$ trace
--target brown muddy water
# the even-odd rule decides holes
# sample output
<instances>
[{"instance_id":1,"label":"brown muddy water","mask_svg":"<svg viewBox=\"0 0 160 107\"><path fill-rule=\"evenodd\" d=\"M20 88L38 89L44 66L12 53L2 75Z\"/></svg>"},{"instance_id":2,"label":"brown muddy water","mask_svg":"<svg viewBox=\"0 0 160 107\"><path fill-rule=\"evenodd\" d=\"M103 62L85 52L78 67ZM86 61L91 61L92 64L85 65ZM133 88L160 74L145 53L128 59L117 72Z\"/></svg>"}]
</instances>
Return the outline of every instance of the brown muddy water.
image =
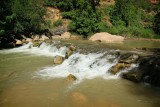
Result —
<instances>
[{"instance_id":1,"label":"brown muddy water","mask_svg":"<svg viewBox=\"0 0 160 107\"><path fill-rule=\"evenodd\" d=\"M110 64L106 66L104 65L105 61L102 59L97 60L99 58L99 54L87 54L86 56L81 54L75 54L61 65L57 67L53 65L53 57L49 55L46 51L39 52L39 50L27 50L22 49L21 51L17 50L1 50L0 53L0 107L160 107L160 89L146 84L136 84L127 80L119 78L109 78L107 77L103 78L103 73L98 74L105 68L112 66ZM70 82L66 81L66 77L67 73L66 69L69 70L73 70L76 76L80 78L81 82ZM67 68L67 62L73 61L75 56L80 56L77 58L82 58L78 64L69 63L73 65ZM89 69L86 65L95 60L99 61L98 65L94 65L95 68ZM81 41L79 46L88 45L86 46L94 45L91 43L85 42ZM157 42L157 44L150 47L159 47ZM118 44L114 44L113 48L119 46ZM39 73L43 68L43 72L40 76ZM86 69L80 69L79 66L82 66L82 68L88 68ZM106 44L101 43L104 48ZM94 72L97 76L94 75L90 77ZM107 47L112 47L110 43ZM75 43L70 41L71 45ZM47 55L43 55L44 52L46 52ZM61 41L64 43L69 41ZM53 72L58 69L60 71ZM94 43L95 48L97 44ZM130 41L128 44L132 44ZM132 46L126 45L132 48ZM84 73L78 73L82 71ZM86 75L85 72L89 72ZM143 48L145 45L143 46L140 44ZM96 57L97 59L93 59ZM55 74L58 73L58 75Z\"/></svg>"}]
</instances>

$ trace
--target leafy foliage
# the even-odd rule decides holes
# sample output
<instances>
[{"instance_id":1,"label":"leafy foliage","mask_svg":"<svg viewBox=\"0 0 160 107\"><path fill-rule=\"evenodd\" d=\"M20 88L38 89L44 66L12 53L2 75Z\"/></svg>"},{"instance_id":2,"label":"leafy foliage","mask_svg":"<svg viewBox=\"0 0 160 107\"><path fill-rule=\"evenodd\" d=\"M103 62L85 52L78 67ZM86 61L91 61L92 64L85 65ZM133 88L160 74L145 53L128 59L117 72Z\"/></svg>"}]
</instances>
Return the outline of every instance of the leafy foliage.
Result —
<instances>
[{"instance_id":1,"label":"leafy foliage","mask_svg":"<svg viewBox=\"0 0 160 107\"><path fill-rule=\"evenodd\" d=\"M39 0L15 0L13 5L12 7L12 11L16 16L14 31L14 32L19 33L24 32L22 33L27 32L35 32L40 31L42 27L42 23L44 23L43 17L45 13L45 11L43 7L42 6L42 5Z\"/></svg>"},{"instance_id":2,"label":"leafy foliage","mask_svg":"<svg viewBox=\"0 0 160 107\"><path fill-rule=\"evenodd\" d=\"M140 17L138 15L138 11L135 6L134 6L132 1L130 0L116 0L114 11L111 13L111 20L114 25L118 25L121 24L127 27L135 25L136 25L140 24L136 22L138 21Z\"/></svg>"},{"instance_id":3,"label":"leafy foliage","mask_svg":"<svg viewBox=\"0 0 160 107\"><path fill-rule=\"evenodd\" d=\"M160 3L158 6L158 11L156 15L155 16L153 25L153 29L156 33L160 35Z\"/></svg>"},{"instance_id":4,"label":"leafy foliage","mask_svg":"<svg viewBox=\"0 0 160 107\"><path fill-rule=\"evenodd\" d=\"M10 0L1 0L0 3L0 16L1 14L0 19L0 36L2 36L6 34L7 35L10 33L14 33L12 31L13 27L14 27L12 23L14 22L15 15L13 13L12 15L11 9L12 1Z\"/></svg>"}]
</instances>

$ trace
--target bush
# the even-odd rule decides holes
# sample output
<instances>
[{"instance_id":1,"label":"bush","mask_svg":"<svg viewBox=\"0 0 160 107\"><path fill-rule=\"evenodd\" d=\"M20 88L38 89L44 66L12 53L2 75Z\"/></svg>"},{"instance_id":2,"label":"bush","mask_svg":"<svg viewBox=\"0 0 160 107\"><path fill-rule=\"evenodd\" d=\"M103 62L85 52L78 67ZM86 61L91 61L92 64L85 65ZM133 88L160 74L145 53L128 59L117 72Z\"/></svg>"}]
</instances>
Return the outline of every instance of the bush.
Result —
<instances>
[{"instance_id":1,"label":"bush","mask_svg":"<svg viewBox=\"0 0 160 107\"><path fill-rule=\"evenodd\" d=\"M54 22L54 26L57 27L62 25L63 23L62 19L58 19L58 20Z\"/></svg>"},{"instance_id":2,"label":"bush","mask_svg":"<svg viewBox=\"0 0 160 107\"><path fill-rule=\"evenodd\" d=\"M156 14L158 15L155 16L154 22L153 29L155 32L156 33L160 35L160 12Z\"/></svg>"},{"instance_id":3,"label":"bush","mask_svg":"<svg viewBox=\"0 0 160 107\"><path fill-rule=\"evenodd\" d=\"M12 13L16 14L15 15L14 26L14 32L17 33L34 32L38 33L38 32L42 30L42 25L44 24L44 20L43 17L45 13L45 10L43 6L41 5L43 5L40 0L30 0L26 1L22 0L14 0L14 2L12 6Z\"/></svg>"}]
</instances>

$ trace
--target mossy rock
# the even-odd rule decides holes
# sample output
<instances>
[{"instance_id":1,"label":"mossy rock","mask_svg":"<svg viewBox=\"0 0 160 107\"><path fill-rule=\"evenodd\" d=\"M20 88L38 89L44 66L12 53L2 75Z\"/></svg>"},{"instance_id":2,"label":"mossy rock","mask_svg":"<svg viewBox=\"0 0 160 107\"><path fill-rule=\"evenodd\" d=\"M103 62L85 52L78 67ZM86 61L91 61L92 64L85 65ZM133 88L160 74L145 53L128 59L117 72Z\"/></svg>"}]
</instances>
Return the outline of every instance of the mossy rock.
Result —
<instances>
[{"instance_id":1,"label":"mossy rock","mask_svg":"<svg viewBox=\"0 0 160 107\"><path fill-rule=\"evenodd\" d=\"M33 42L33 47L39 47L40 43L38 42Z\"/></svg>"},{"instance_id":2,"label":"mossy rock","mask_svg":"<svg viewBox=\"0 0 160 107\"><path fill-rule=\"evenodd\" d=\"M130 53L126 53L128 54L124 54L120 56L120 60L119 63L125 63L129 64L136 63L138 61L139 57L138 55Z\"/></svg>"},{"instance_id":3,"label":"mossy rock","mask_svg":"<svg viewBox=\"0 0 160 107\"><path fill-rule=\"evenodd\" d=\"M70 74L67 76L67 81L72 81L70 82L77 80L77 79L74 75Z\"/></svg>"},{"instance_id":4,"label":"mossy rock","mask_svg":"<svg viewBox=\"0 0 160 107\"><path fill-rule=\"evenodd\" d=\"M120 63L116 64L114 67L113 65L109 71L110 73L115 75L116 74L119 72L120 72L120 70L127 68L128 68L132 65L130 64L123 63Z\"/></svg>"},{"instance_id":5,"label":"mossy rock","mask_svg":"<svg viewBox=\"0 0 160 107\"><path fill-rule=\"evenodd\" d=\"M66 59L70 57L73 53L73 51L69 49L68 49L65 56Z\"/></svg>"},{"instance_id":6,"label":"mossy rock","mask_svg":"<svg viewBox=\"0 0 160 107\"><path fill-rule=\"evenodd\" d=\"M74 46L72 45L68 48L72 51L76 51L77 48Z\"/></svg>"},{"instance_id":7,"label":"mossy rock","mask_svg":"<svg viewBox=\"0 0 160 107\"><path fill-rule=\"evenodd\" d=\"M64 57L58 55L54 57L53 63L56 64L62 64L64 60Z\"/></svg>"}]
</instances>

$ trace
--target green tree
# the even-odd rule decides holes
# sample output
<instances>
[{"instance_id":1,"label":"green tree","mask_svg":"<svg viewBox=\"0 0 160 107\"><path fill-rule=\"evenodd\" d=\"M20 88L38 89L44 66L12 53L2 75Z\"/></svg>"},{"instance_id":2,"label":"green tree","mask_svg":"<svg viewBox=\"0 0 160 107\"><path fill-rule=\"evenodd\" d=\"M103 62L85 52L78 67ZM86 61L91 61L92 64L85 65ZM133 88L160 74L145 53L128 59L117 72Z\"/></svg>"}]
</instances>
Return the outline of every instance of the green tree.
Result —
<instances>
[{"instance_id":1,"label":"green tree","mask_svg":"<svg viewBox=\"0 0 160 107\"><path fill-rule=\"evenodd\" d=\"M100 31L101 30L105 27L105 24L102 23L101 20L102 19L101 14L96 7L99 3L99 0L77 0L74 5L74 7L76 10L75 9L74 14L75 15L71 14L72 15L71 20L72 18L72 21L70 25L70 30L77 33L81 35L84 35L84 37L87 37L89 34Z\"/></svg>"},{"instance_id":2,"label":"green tree","mask_svg":"<svg viewBox=\"0 0 160 107\"><path fill-rule=\"evenodd\" d=\"M158 9L157 13L154 18L153 29L155 32L156 33L160 35L160 2L158 5Z\"/></svg>"},{"instance_id":3,"label":"green tree","mask_svg":"<svg viewBox=\"0 0 160 107\"><path fill-rule=\"evenodd\" d=\"M17 33L36 32L39 32L42 28L42 26L44 22L43 15L44 17L45 11L45 10L41 1L42 0L14 0L14 2L12 6L12 13L15 14L16 17L14 25L15 25L14 28L14 32Z\"/></svg>"},{"instance_id":4,"label":"green tree","mask_svg":"<svg viewBox=\"0 0 160 107\"><path fill-rule=\"evenodd\" d=\"M15 16L14 18L14 13L13 15L11 9L12 1L10 0L1 0L0 3L0 16L1 14L0 19L0 36L9 35L7 34L14 33L12 32L13 30L14 25L12 24L14 20Z\"/></svg>"},{"instance_id":5,"label":"green tree","mask_svg":"<svg viewBox=\"0 0 160 107\"><path fill-rule=\"evenodd\" d=\"M123 25L127 27L138 24L137 21L141 18L137 15L139 15L138 12L138 8L135 7L133 3L133 0L116 0L115 5L114 11L111 13L111 20L114 25L119 25L119 24Z\"/></svg>"}]
</instances>

